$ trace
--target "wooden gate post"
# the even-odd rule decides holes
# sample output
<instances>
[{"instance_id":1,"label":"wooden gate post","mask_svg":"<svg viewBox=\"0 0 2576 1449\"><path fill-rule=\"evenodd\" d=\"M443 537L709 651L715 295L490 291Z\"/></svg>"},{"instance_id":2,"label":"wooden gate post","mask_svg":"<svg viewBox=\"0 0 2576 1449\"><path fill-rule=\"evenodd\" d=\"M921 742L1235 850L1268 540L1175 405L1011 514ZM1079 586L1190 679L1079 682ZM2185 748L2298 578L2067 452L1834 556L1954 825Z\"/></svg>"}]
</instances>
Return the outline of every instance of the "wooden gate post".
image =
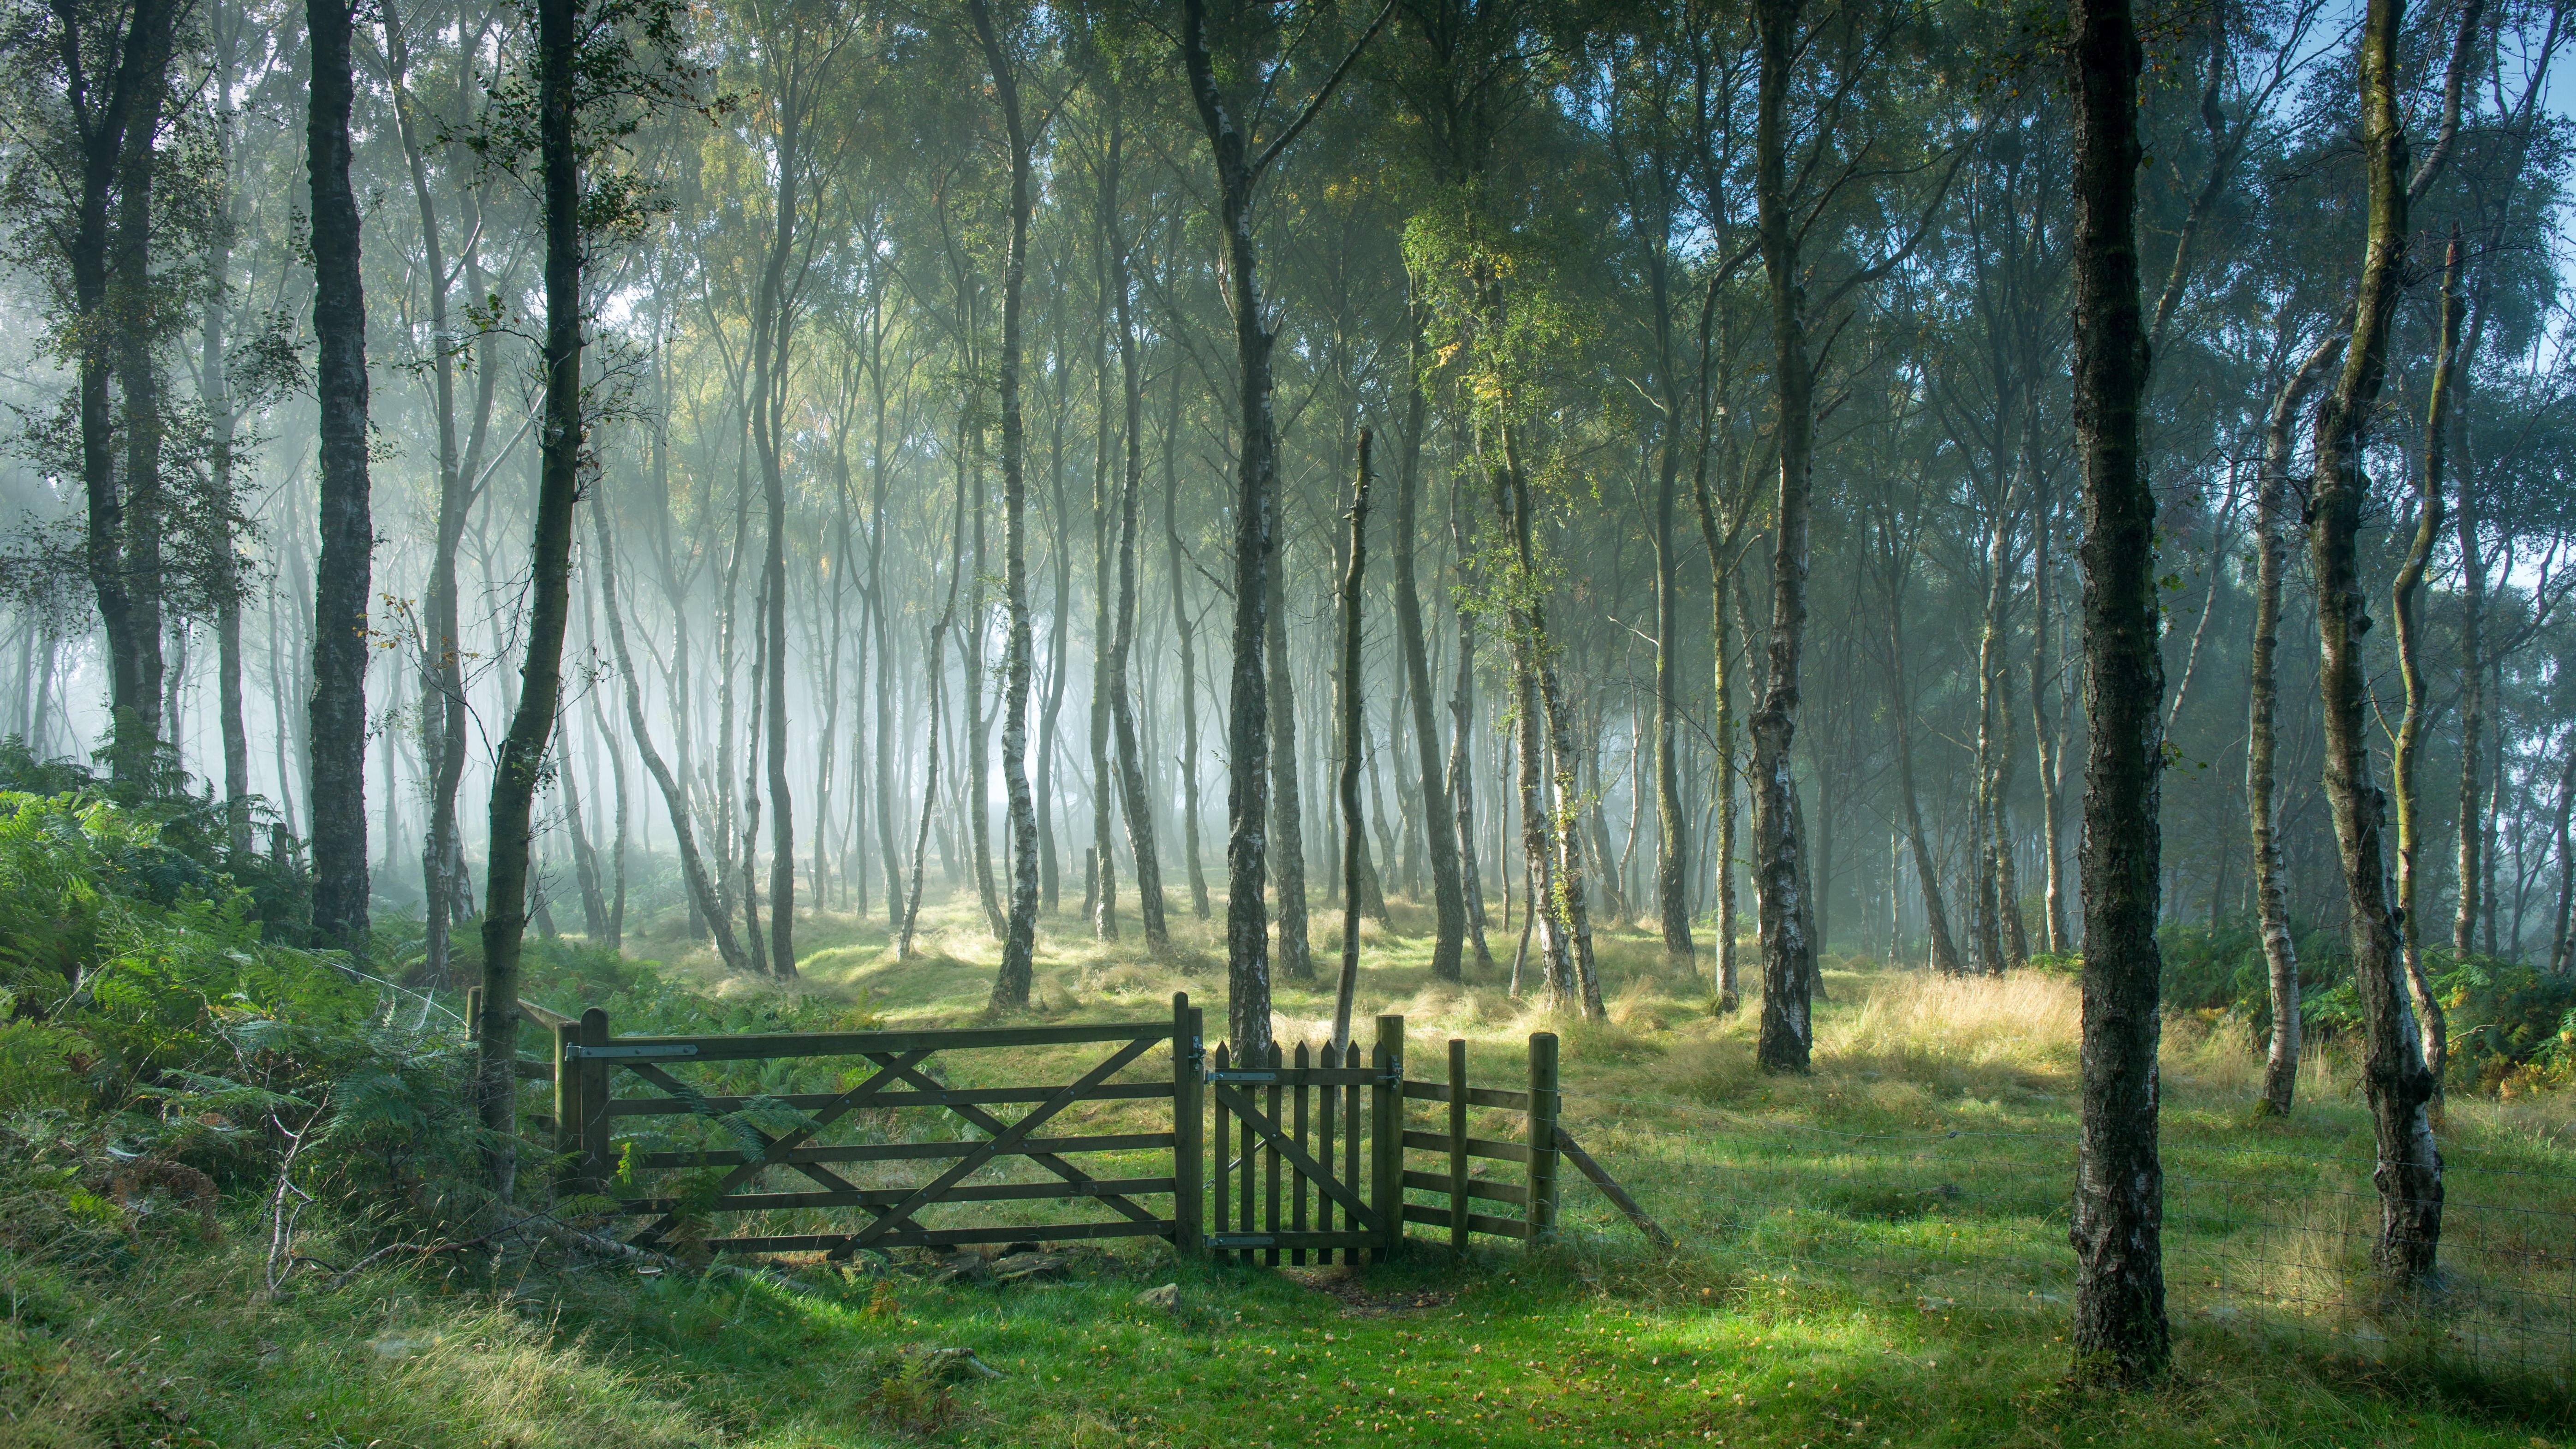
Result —
<instances>
[{"instance_id":1,"label":"wooden gate post","mask_svg":"<svg viewBox=\"0 0 2576 1449\"><path fill-rule=\"evenodd\" d=\"M1173 1079L1173 1110L1174 1246L1179 1253L1195 1256L1203 1251L1203 1171L1204 1149L1202 1138L1202 1011L1190 1006L1186 991L1174 993Z\"/></svg>"},{"instance_id":2,"label":"wooden gate post","mask_svg":"<svg viewBox=\"0 0 2576 1449\"><path fill-rule=\"evenodd\" d=\"M587 1055L578 1062L578 1173L582 1180L580 1191L605 1194L612 1174L608 1148L609 1064L603 1059ZM604 1010L595 1006L582 1012L578 1025L580 1043L589 1048L604 1047L608 1041L608 1018Z\"/></svg>"},{"instance_id":3,"label":"wooden gate post","mask_svg":"<svg viewBox=\"0 0 2576 1449\"><path fill-rule=\"evenodd\" d=\"M1470 1199L1469 1194L1467 1042L1461 1038L1451 1038L1448 1043L1449 1109L1448 1113L1450 1216L1450 1246L1453 1254L1463 1256L1469 1248Z\"/></svg>"},{"instance_id":4,"label":"wooden gate post","mask_svg":"<svg viewBox=\"0 0 2576 1449\"><path fill-rule=\"evenodd\" d=\"M1378 1016L1376 1044L1372 1064L1376 1079L1372 1088L1371 1155L1371 1202L1382 1217L1384 1238L1380 1256L1392 1255L1403 1241L1403 1060L1405 1044L1405 1017L1391 1014Z\"/></svg>"},{"instance_id":5,"label":"wooden gate post","mask_svg":"<svg viewBox=\"0 0 2576 1449\"><path fill-rule=\"evenodd\" d=\"M1561 1100L1559 1089L1559 1038L1552 1032L1537 1032L1529 1038L1528 1178L1527 1229L1526 1244L1532 1248L1556 1240L1560 1174L1557 1128Z\"/></svg>"},{"instance_id":6,"label":"wooden gate post","mask_svg":"<svg viewBox=\"0 0 2576 1449\"><path fill-rule=\"evenodd\" d=\"M554 1186L558 1199L583 1191L580 1127L583 1115L581 1092L583 1074L572 1049L580 1043L579 1024L565 1021L552 1028L554 1083L554 1149L559 1161Z\"/></svg>"}]
</instances>

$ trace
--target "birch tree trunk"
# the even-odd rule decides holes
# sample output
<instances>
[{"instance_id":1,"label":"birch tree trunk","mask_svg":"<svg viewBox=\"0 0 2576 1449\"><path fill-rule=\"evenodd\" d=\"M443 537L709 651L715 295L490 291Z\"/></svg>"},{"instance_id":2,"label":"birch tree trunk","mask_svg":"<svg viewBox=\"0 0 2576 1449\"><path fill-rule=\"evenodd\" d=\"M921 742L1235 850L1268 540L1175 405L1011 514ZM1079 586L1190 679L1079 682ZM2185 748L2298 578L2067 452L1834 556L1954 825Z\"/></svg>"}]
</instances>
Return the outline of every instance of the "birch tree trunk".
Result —
<instances>
[{"instance_id":1,"label":"birch tree trunk","mask_svg":"<svg viewBox=\"0 0 2576 1449\"><path fill-rule=\"evenodd\" d=\"M1032 185L1029 137L1023 125L1014 71L984 0L967 1L984 48L1004 118L1010 153L1009 231L1005 263L1000 369L1001 432L1004 499L1004 582L1006 623L1002 747L1010 852L1010 892L1002 959L991 1001L995 1009L1025 1007L1030 996L1039 890L1035 809L1027 769L1029 695L1033 670L1033 624L1028 607L1026 541L1025 435L1021 398L1022 303Z\"/></svg>"},{"instance_id":2,"label":"birch tree trunk","mask_svg":"<svg viewBox=\"0 0 2576 1449\"><path fill-rule=\"evenodd\" d=\"M2462 253L2456 224L2449 238L2438 309L2435 365L2428 398L2422 471L2418 479L2416 529L2390 588L2404 705L2391 751L2392 798L2397 836L2396 908L2401 925L2405 971L2434 1102L2439 1102L2446 1047L2445 1021L2424 969L2418 905L2422 826L2418 769L2429 708L2422 650L2419 592L2443 524L2447 443L2460 349ZM2474 588L2465 603L2473 616L2480 602ZM2473 896L2474 886L2463 876L2462 898ZM2463 625L2474 643L2475 622ZM2478 572L2472 559L2469 569L2473 586Z\"/></svg>"},{"instance_id":3,"label":"birch tree trunk","mask_svg":"<svg viewBox=\"0 0 2576 1449\"><path fill-rule=\"evenodd\" d=\"M2323 776L2351 908L2349 934L2365 1028L2364 1090L2374 1118L2381 1227L2375 1258L2400 1283L2418 1282L2434 1270L2443 1194L2440 1159L2427 1109L2434 1087L2411 1010L2404 970L2404 946L2391 900L2383 839L2385 798L2370 781L2368 667L2361 650L2368 605L2358 575L2358 540L2367 491L2363 457L2368 415L2384 383L2388 331L2403 285L2410 198L2398 182L2407 154L2395 79L2403 0L2371 0L2365 16L2359 63L2364 156L2369 184L2369 229L2353 329L2337 384L2319 410L2315 426L2316 468L2308 530L2321 644L2320 678L2326 746Z\"/></svg>"},{"instance_id":4,"label":"birch tree trunk","mask_svg":"<svg viewBox=\"0 0 2576 1449\"><path fill-rule=\"evenodd\" d=\"M1148 951L1159 954L1169 947L1151 792L1147 786L1129 685L1138 603L1136 542L1142 466L1142 380L1137 337L1131 308L1129 262L1118 213L1119 164L1124 132L1115 98L1111 98L1106 155L1101 174L1101 206L1123 399L1124 448L1118 507L1115 620L1107 667L1110 715L1116 749L1120 801L1136 878L1139 915Z\"/></svg>"},{"instance_id":5,"label":"birch tree trunk","mask_svg":"<svg viewBox=\"0 0 2576 1449\"><path fill-rule=\"evenodd\" d=\"M1812 1044L1810 985L1815 944L1806 934L1807 909L1799 891L1804 850L1795 821L1791 751L1798 722L1800 670L1804 636L1814 414L1812 367L1804 324L1799 237L1788 196L1787 154L1790 143L1787 106L1800 39L1802 0L1755 0L1759 55L1755 179L1758 238L1770 295L1779 471L1773 530L1772 593L1762 697L1748 724L1752 739L1753 861L1763 955L1763 996L1756 1057L1764 1071L1806 1071Z\"/></svg>"},{"instance_id":6,"label":"birch tree trunk","mask_svg":"<svg viewBox=\"0 0 2576 1449\"><path fill-rule=\"evenodd\" d=\"M2075 103L2074 418L2083 471L2086 689L2090 735L2080 866L2084 913L2081 1140L2069 1234L2078 1262L2073 1349L2081 1374L2132 1384L2161 1376L2171 1356L2161 1257L2162 1180L2158 1144L2161 961L2155 931L2159 900L2161 741L2164 685L2155 576L2155 501L2146 476L2139 432L2149 367L2135 228L2140 155L2136 99L2143 54L2127 0L2074 0L2067 48Z\"/></svg>"}]
</instances>

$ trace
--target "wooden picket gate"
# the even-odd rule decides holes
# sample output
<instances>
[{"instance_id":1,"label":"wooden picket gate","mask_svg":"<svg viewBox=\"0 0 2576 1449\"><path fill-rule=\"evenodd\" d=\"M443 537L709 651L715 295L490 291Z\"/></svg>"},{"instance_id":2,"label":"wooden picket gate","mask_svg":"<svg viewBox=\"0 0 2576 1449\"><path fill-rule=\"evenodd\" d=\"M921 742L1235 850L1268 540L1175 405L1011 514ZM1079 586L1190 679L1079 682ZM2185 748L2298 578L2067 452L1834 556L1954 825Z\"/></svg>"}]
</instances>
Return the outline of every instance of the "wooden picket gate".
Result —
<instances>
[{"instance_id":1,"label":"wooden picket gate","mask_svg":"<svg viewBox=\"0 0 2576 1449\"><path fill-rule=\"evenodd\" d=\"M1661 1236L1558 1125L1557 1038L1542 1032L1529 1038L1526 1088L1494 1089L1469 1084L1465 1041L1449 1041L1444 1081L1406 1079L1404 1017L1379 1016L1373 1049L1298 1046L1247 1066L1224 1044L1205 1048L1202 1013L1181 993L1168 1023L756 1035L610 1037L604 1011L553 1022L554 1060L535 1073L554 1081L558 1194L602 1200L613 1213L650 1219L628 1239L641 1248L664 1243L683 1222L722 1214L849 1209L866 1219L832 1231L705 1238L713 1252L820 1252L833 1259L890 1247L1160 1236L1182 1251L1246 1263L1358 1262L1399 1248L1408 1222L1440 1227L1456 1252L1478 1233L1540 1243L1556 1231L1560 1157L1571 1160L1660 1241ZM1072 1083L953 1089L924 1069L940 1053L1070 1045L1111 1048ZM860 1063L866 1074L842 1091L719 1096L677 1074L693 1064L828 1057ZM1086 1200L1110 1210L1112 1218L1038 1224L927 1227L918 1215L935 1204ZM984 1136L962 1141L834 1141L831 1129L864 1110L887 1122L901 1109L943 1111ZM1077 1102L1168 1101L1165 1129L1042 1138L1037 1131ZM739 1148L656 1152L618 1141L617 1123L680 1115L722 1120ZM1087 1153L1167 1152L1162 1175L1102 1179L1068 1160ZM868 1185L854 1166L933 1161L948 1164L924 1182ZM979 1173L1013 1158L1041 1167L1053 1181L976 1183ZM1171 1043L1171 1071L1152 1080L1112 1080L1156 1046ZM1519 1117L1516 1133L1479 1137L1470 1132L1472 1108ZM763 1174L785 1169L806 1180L799 1191L762 1191ZM649 1175L697 1172L686 1193L643 1186ZM753 1107L794 1118L775 1134L743 1117ZM1407 1101L1444 1104L1438 1121L1408 1123ZM1518 1181L1479 1175L1478 1164L1516 1165ZM986 1109L1015 1104L1028 1109L1009 1122ZM1429 1154L1431 1169L1411 1167L1407 1153ZM1168 1214L1136 1199L1169 1198Z\"/></svg>"}]
</instances>

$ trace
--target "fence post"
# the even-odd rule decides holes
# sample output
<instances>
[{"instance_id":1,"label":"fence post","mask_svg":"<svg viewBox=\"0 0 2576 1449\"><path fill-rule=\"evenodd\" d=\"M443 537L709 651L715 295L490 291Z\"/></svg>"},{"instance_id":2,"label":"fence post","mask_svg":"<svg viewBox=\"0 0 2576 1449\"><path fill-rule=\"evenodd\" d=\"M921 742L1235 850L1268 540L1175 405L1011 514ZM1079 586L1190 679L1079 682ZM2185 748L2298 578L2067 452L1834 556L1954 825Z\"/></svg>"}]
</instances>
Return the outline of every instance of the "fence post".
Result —
<instances>
[{"instance_id":1,"label":"fence post","mask_svg":"<svg viewBox=\"0 0 2576 1449\"><path fill-rule=\"evenodd\" d=\"M1391 1255L1403 1241L1403 1060L1405 1041L1405 1018L1400 1015L1380 1015L1377 1019L1377 1038L1372 1065L1377 1079L1373 1085L1371 1136L1371 1201L1383 1218L1384 1240L1380 1256Z\"/></svg>"},{"instance_id":2,"label":"fence post","mask_svg":"<svg viewBox=\"0 0 2576 1449\"><path fill-rule=\"evenodd\" d=\"M1552 1032L1537 1032L1529 1038L1528 1201L1525 1213L1528 1245L1534 1247L1556 1240L1560 1165L1556 1134L1560 1105L1559 1080L1559 1038Z\"/></svg>"},{"instance_id":3,"label":"fence post","mask_svg":"<svg viewBox=\"0 0 2576 1449\"><path fill-rule=\"evenodd\" d=\"M1450 1234L1452 1254L1464 1255L1469 1245L1469 1195L1467 1042L1461 1038L1451 1038L1448 1043L1449 1113L1449 1181L1451 1200Z\"/></svg>"},{"instance_id":4,"label":"fence post","mask_svg":"<svg viewBox=\"0 0 2576 1449\"><path fill-rule=\"evenodd\" d=\"M1203 1144L1202 1140L1201 1011L1190 1006L1186 991L1174 993L1173 1088L1174 1246L1179 1253L1196 1256L1203 1248Z\"/></svg>"},{"instance_id":5,"label":"fence post","mask_svg":"<svg viewBox=\"0 0 2576 1449\"><path fill-rule=\"evenodd\" d=\"M605 1193L612 1173L608 1157L609 1064L603 1059L586 1057L579 1062L579 1167L584 1192ZM608 1040L608 1019L604 1009L593 1007L583 1011L578 1024L581 1044L587 1047L604 1047Z\"/></svg>"},{"instance_id":6,"label":"fence post","mask_svg":"<svg viewBox=\"0 0 2576 1449\"><path fill-rule=\"evenodd\" d=\"M571 1049L580 1042L578 1023L566 1022L552 1028L554 1080L554 1149L559 1160L554 1189L559 1199L582 1191L582 1073Z\"/></svg>"}]
</instances>

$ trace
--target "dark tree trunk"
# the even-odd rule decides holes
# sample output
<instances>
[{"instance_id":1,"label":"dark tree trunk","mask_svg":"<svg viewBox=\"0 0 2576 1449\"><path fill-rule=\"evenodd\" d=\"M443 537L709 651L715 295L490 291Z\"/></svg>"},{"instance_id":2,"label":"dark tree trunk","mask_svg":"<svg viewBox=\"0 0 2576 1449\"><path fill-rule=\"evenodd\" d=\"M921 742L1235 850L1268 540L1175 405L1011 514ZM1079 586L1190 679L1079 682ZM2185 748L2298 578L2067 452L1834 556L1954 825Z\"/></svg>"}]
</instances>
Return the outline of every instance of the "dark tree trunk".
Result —
<instances>
[{"instance_id":1,"label":"dark tree trunk","mask_svg":"<svg viewBox=\"0 0 2576 1449\"><path fill-rule=\"evenodd\" d=\"M1277 449L1271 403L1273 334L1267 327L1258 281L1253 202L1263 174L1321 108L1391 11L1391 3L1316 92L1303 112L1257 153L1217 75L1207 0L1184 0L1179 45L1192 99L1211 149L1224 261L1222 270L1235 329L1239 392L1232 654L1228 730L1229 806L1228 878L1229 1036L1238 1053L1263 1061L1271 1049L1271 990L1266 917L1261 894L1267 845L1271 679L1264 656L1273 631L1269 611L1274 607L1272 498ZM1283 908L1296 912L1293 940L1283 913L1283 951L1294 950L1289 965L1310 971L1304 962L1302 863L1291 858L1299 893L1293 900L1283 887Z\"/></svg>"},{"instance_id":2,"label":"dark tree trunk","mask_svg":"<svg viewBox=\"0 0 2576 1449\"><path fill-rule=\"evenodd\" d=\"M1278 971L1286 979L1304 981L1313 978L1303 837L1302 792L1298 769L1296 718L1286 623L1284 569L1273 567L1269 572L1270 599L1265 613L1268 647L1269 757L1272 801L1271 822L1275 848L1267 861L1276 898Z\"/></svg>"},{"instance_id":3,"label":"dark tree trunk","mask_svg":"<svg viewBox=\"0 0 2576 1449\"><path fill-rule=\"evenodd\" d=\"M307 141L315 286L312 316L316 342L320 548L316 577L310 809L314 855L313 925L324 939L362 951L368 926L369 891L364 790L365 702L372 543L367 450L368 381L365 354L365 304L360 269L360 218L349 178L352 8L348 0L307 0L312 76Z\"/></svg>"},{"instance_id":4,"label":"dark tree trunk","mask_svg":"<svg viewBox=\"0 0 2576 1449\"><path fill-rule=\"evenodd\" d=\"M2369 230L2353 330L2337 385L2320 408L2315 425L2316 467L2308 530L2321 642L2320 678L2326 746L2324 774L2351 911L2349 933L2365 1030L2364 1091L2374 1117L2382 1224L2376 1255L2383 1269L2402 1282L2419 1281L2434 1270L2443 1194L2440 1157L2426 1108L2435 1090L2408 998L2401 930L2390 897L2383 833L2386 799L2370 780L2370 708L2362 637L2369 625L2366 594L2358 578L2358 540L2369 486L2363 472L2367 422L2384 380L2389 326L2403 288L2409 200L2399 183L2407 152L2395 77L2403 0L2371 0L2366 13L2359 65L2364 154L2369 182Z\"/></svg>"},{"instance_id":5,"label":"dark tree trunk","mask_svg":"<svg viewBox=\"0 0 2576 1449\"><path fill-rule=\"evenodd\" d=\"M2554 836L2559 880L2551 947L2547 963L2549 970L2563 975L2576 967L2576 959L2571 959L2571 913L2576 913L2576 848L2576 839L2571 839L2571 817L2576 811L2576 751L2570 751L2562 767L2556 793Z\"/></svg>"},{"instance_id":6,"label":"dark tree trunk","mask_svg":"<svg viewBox=\"0 0 2576 1449\"><path fill-rule=\"evenodd\" d=\"M1459 859L1464 827L1456 825L1442 774L1442 747L1437 727L1416 574L1415 537L1425 399L1418 380L1422 321L1417 316L1411 334L1416 379L1408 388L1391 549L1395 622L1410 703L1435 914L1435 929L1431 966L1435 979L1462 980L1462 953L1469 920ZM1345 701L1359 688L1356 668L1346 671ZM1354 526L1354 574L1359 534Z\"/></svg>"},{"instance_id":7,"label":"dark tree trunk","mask_svg":"<svg viewBox=\"0 0 2576 1449\"><path fill-rule=\"evenodd\" d=\"M2145 474L2139 431L2149 365L2134 232L2140 148L2136 99L2143 54L2127 0L2075 0L2067 48L2075 103L2074 416L2084 480L2084 636L2090 740L2079 869L2084 913L2081 1142L2069 1237L2078 1257L2074 1350L2081 1372L2116 1382L2140 1382L2161 1374L2171 1355L2161 1262L2162 1181L2159 1154L2159 811L2164 680L2158 637L2154 499Z\"/></svg>"},{"instance_id":8,"label":"dark tree trunk","mask_svg":"<svg viewBox=\"0 0 2576 1449\"><path fill-rule=\"evenodd\" d=\"M759 685L765 695L754 711L765 716L764 754L771 830L769 967L780 978L794 978L795 837L787 752L786 667L785 483L782 475L791 312L786 275L793 247L803 161L799 153L803 109L792 80L779 100L776 209L767 266L754 304L750 433L760 456L765 512L765 545L760 591ZM747 834L744 854L747 921L755 938L758 889L751 868L757 847ZM756 789L746 780L746 793L758 810Z\"/></svg>"},{"instance_id":9,"label":"dark tree trunk","mask_svg":"<svg viewBox=\"0 0 2576 1449\"><path fill-rule=\"evenodd\" d=\"M1790 141L1787 109L1799 47L1802 0L1756 0L1755 15L1760 54L1756 125L1757 228L1770 299L1780 474L1774 518L1771 615L1765 649L1764 691L1747 725L1752 742L1753 866L1762 949L1763 994L1756 1059L1768 1071L1806 1071L1812 1044L1810 985L1816 944L1806 935L1807 907L1800 894L1804 848L1796 824L1791 752L1798 721L1806 593L1814 420L1814 379L1804 321L1800 230L1791 212L1786 162Z\"/></svg>"},{"instance_id":10,"label":"dark tree trunk","mask_svg":"<svg viewBox=\"0 0 2576 1449\"><path fill-rule=\"evenodd\" d=\"M1184 848L1194 917L1205 920L1211 913L1200 848L1199 729L1195 627L1188 611L1181 540L1176 520L1178 483L1176 459L1181 400L1179 369L1172 369L1162 444L1163 517L1172 612L1180 659L1179 688L1182 734L1179 762L1182 790Z\"/></svg>"},{"instance_id":11,"label":"dark tree trunk","mask_svg":"<svg viewBox=\"0 0 2576 1449\"><path fill-rule=\"evenodd\" d=\"M483 930L484 962L480 1018L476 1024L478 1101L497 1198L506 1205L515 1189L516 1084L519 972L528 898L531 810L559 703L561 654L568 614L572 521L583 441L580 180L574 140L574 62L578 45L576 0L537 0L536 68L546 319L542 353L545 372L539 477L531 563L531 608L519 696L496 763L488 810L489 857Z\"/></svg>"},{"instance_id":12,"label":"dark tree trunk","mask_svg":"<svg viewBox=\"0 0 2576 1449\"><path fill-rule=\"evenodd\" d=\"M1356 741L1361 729L1360 675L1361 671L1367 505L1372 476L1372 432L1364 427L1358 434L1358 466L1346 542L1347 565L1340 588L1341 632L1339 656L1341 731L1345 741ZM1332 1046L1337 1053L1348 1046L1359 969L1362 896L1360 883L1362 830L1359 783L1360 763L1357 749L1346 745L1339 766L1337 791L1343 824L1341 860L1343 911L1340 967L1337 979Z\"/></svg>"},{"instance_id":13,"label":"dark tree trunk","mask_svg":"<svg viewBox=\"0 0 2576 1449\"><path fill-rule=\"evenodd\" d=\"M149 288L149 183L178 6L172 0L142 0L126 18L126 30L98 49L117 57L109 75L69 75L64 99L79 123L81 174L68 254L79 342L76 406L86 510L85 560L108 649L111 769L119 783L142 784L157 768L163 686L156 401L144 308ZM127 475L117 477L110 382L119 372L129 418ZM75 22L67 19L66 50L84 50ZM110 198L119 202L112 256ZM111 298L110 268L118 272L118 297Z\"/></svg>"}]
</instances>

